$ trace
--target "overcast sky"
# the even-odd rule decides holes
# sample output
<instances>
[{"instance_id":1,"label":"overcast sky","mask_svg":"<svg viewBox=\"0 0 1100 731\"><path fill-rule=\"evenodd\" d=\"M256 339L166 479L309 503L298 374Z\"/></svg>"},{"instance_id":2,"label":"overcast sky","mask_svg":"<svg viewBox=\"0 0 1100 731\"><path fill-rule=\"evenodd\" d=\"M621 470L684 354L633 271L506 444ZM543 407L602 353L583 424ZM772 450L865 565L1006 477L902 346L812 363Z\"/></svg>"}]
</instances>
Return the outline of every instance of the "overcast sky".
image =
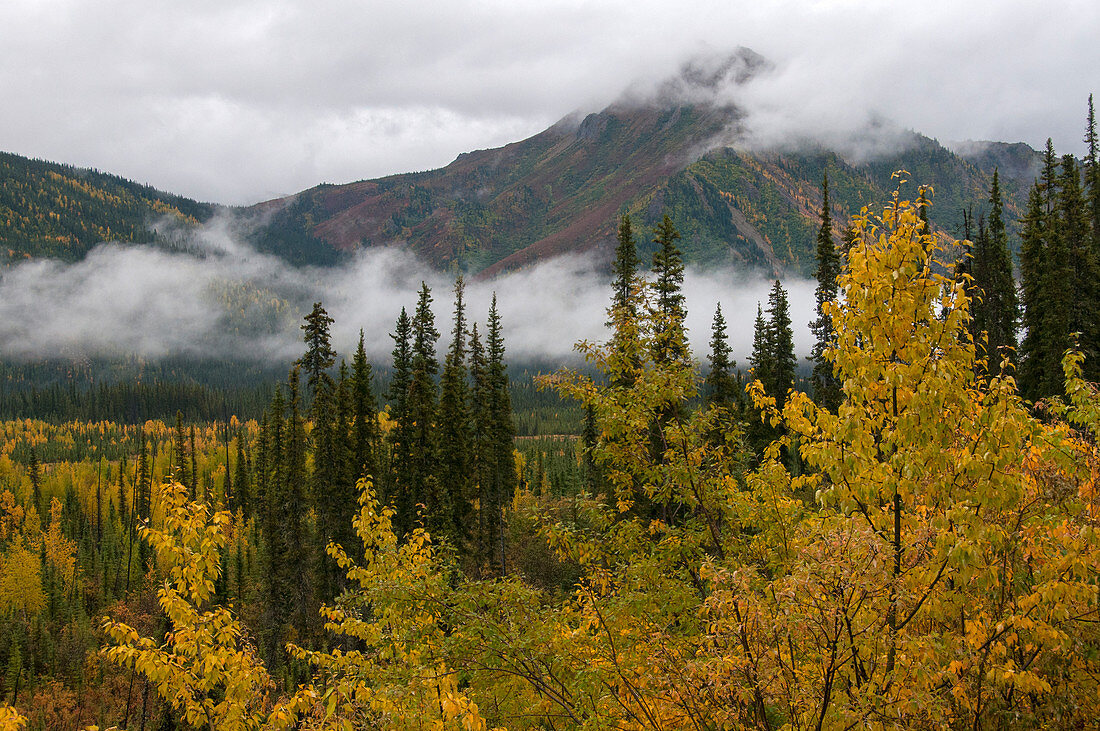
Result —
<instances>
[{"instance_id":1,"label":"overcast sky","mask_svg":"<svg viewBox=\"0 0 1100 731\"><path fill-rule=\"evenodd\" d=\"M497 146L532 135L572 111L597 111L630 87L670 76L688 58L749 46L775 63L774 72L733 93L761 145L820 130L827 138L857 130L870 118L886 118L944 141L970 139L1021 140L1040 147L1049 135L1059 151L1081 153L1087 96L1100 88L1100 3L1095 0L936 0L931 2L748 0L653 2L649 0L457 0L384 3L374 0L4 0L0 5L0 150L105 170L199 199L236 204L256 202L325 182L342 182L445 165L462 151Z\"/></svg>"}]
</instances>

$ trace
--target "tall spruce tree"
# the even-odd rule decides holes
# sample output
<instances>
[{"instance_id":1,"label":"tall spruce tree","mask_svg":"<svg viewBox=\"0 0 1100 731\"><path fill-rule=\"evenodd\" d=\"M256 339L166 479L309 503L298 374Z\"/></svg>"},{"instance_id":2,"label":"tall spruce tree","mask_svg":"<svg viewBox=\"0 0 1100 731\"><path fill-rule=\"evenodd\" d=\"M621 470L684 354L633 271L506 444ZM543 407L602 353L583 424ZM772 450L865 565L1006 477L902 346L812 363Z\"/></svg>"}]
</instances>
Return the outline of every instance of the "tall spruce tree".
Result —
<instances>
[{"instance_id":1,"label":"tall spruce tree","mask_svg":"<svg viewBox=\"0 0 1100 731\"><path fill-rule=\"evenodd\" d=\"M449 514L449 523L445 529L459 548L467 548L473 535L470 462L470 418L468 377L466 359L466 322L463 279L459 276L454 287L454 310L450 344L445 360L441 380L438 426L439 440L439 478L444 491L444 508Z\"/></svg>"},{"instance_id":2,"label":"tall spruce tree","mask_svg":"<svg viewBox=\"0 0 1100 731\"><path fill-rule=\"evenodd\" d=\"M1023 339L1020 345L1019 383L1021 395L1032 401L1040 398L1040 386L1046 358L1043 303L1046 293L1044 285L1046 280L1045 242L1047 221L1044 211L1043 195L1040 185L1037 180L1030 191L1021 234L1020 260Z\"/></svg>"},{"instance_id":3,"label":"tall spruce tree","mask_svg":"<svg viewBox=\"0 0 1100 731\"><path fill-rule=\"evenodd\" d=\"M731 351L728 341L726 322L719 303L716 308L712 323L712 332L709 359L710 367L706 380L706 400L708 404L723 408L739 410L739 397L736 378L734 373L735 363L730 357Z\"/></svg>"},{"instance_id":4,"label":"tall spruce tree","mask_svg":"<svg viewBox=\"0 0 1100 731\"><path fill-rule=\"evenodd\" d=\"M639 330L639 304L641 297L642 280L637 271L640 263L630 217L624 214L620 220L615 261L613 265L613 290L608 323L612 329L612 350L615 361L611 370L611 385L628 389L633 385L641 360Z\"/></svg>"},{"instance_id":5,"label":"tall spruce tree","mask_svg":"<svg viewBox=\"0 0 1100 731\"><path fill-rule=\"evenodd\" d=\"M246 520L251 516L253 494L251 481L250 454L242 431L238 429L236 437L236 457L234 483L235 508Z\"/></svg>"},{"instance_id":6,"label":"tall spruce tree","mask_svg":"<svg viewBox=\"0 0 1100 731\"><path fill-rule=\"evenodd\" d=\"M331 601L336 592L335 577L339 572L334 560L326 554L325 548L330 541L338 541L339 521L352 514L345 502L350 496L345 484L340 455L339 435L336 426L336 386L329 374L323 371L316 387L312 406L313 418L313 427L310 435L313 449L313 469L310 481L311 488L308 501L316 517L316 544L313 549L320 562L319 588L322 601Z\"/></svg>"},{"instance_id":7,"label":"tall spruce tree","mask_svg":"<svg viewBox=\"0 0 1100 731\"><path fill-rule=\"evenodd\" d=\"M654 304L653 360L659 366L674 362L686 363L690 361L685 326L686 313L682 291L684 271L682 255L675 242L681 237L667 213L654 230L654 243L658 246L652 261Z\"/></svg>"},{"instance_id":8,"label":"tall spruce tree","mask_svg":"<svg viewBox=\"0 0 1100 731\"><path fill-rule=\"evenodd\" d=\"M307 346L306 352L297 362L305 373L310 397L315 399L323 376L335 363L336 353L331 347L329 327L335 322L324 309L321 302L315 302L311 312L305 316L301 329L303 330L303 338Z\"/></svg>"},{"instance_id":9,"label":"tall spruce tree","mask_svg":"<svg viewBox=\"0 0 1100 731\"><path fill-rule=\"evenodd\" d=\"M372 476L376 481L379 479L377 458L378 440L377 403L374 392L372 368L365 354L363 330L360 330L359 339L352 365L351 383L352 399L353 440L352 451L353 477Z\"/></svg>"},{"instance_id":10,"label":"tall spruce tree","mask_svg":"<svg viewBox=\"0 0 1100 731\"><path fill-rule=\"evenodd\" d=\"M187 440L183 422L183 415L181 410L177 410L175 429L173 437L173 447L172 464L178 480L183 485L188 487L189 498L194 500L195 496L190 473L190 461L187 454Z\"/></svg>"},{"instance_id":11,"label":"tall spruce tree","mask_svg":"<svg viewBox=\"0 0 1100 731\"><path fill-rule=\"evenodd\" d=\"M990 206L988 229L984 238L984 248L979 259L975 263L975 279L982 292L980 311L987 339L988 355L987 366L991 371L999 367L1000 361L1006 358L1014 362L1020 311L1003 213L1003 204L999 180L999 172L995 169L991 186L989 202Z\"/></svg>"},{"instance_id":12,"label":"tall spruce tree","mask_svg":"<svg viewBox=\"0 0 1100 731\"><path fill-rule=\"evenodd\" d=\"M776 407L781 410L785 406L789 391L794 385L797 361L794 354L792 325L786 292L777 279L770 292L766 320L759 307L755 323L753 349L750 361L755 379L760 381L766 395L775 399ZM761 420L762 414L757 410L750 420L747 436L750 444L758 454L772 441L779 436L779 431Z\"/></svg>"},{"instance_id":13,"label":"tall spruce tree","mask_svg":"<svg viewBox=\"0 0 1100 731\"><path fill-rule=\"evenodd\" d=\"M825 351L834 344L835 334L831 316L825 312L825 303L837 300L838 291L837 278L841 272L840 256L833 238L827 173L822 182L823 201L820 226L817 238L816 257L817 261L815 298L816 302L814 321L809 324L816 339L809 357L813 364L811 380L814 400L819 406L835 412L841 400L840 384L834 374L833 364L825 358Z\"/></svg>"},{"instance_id":14,"label":"tall spruce tree","mask_svg":"<svg viewBox=\"0 0 1100 731\"><path fill-rule=\"evenodd\" d=\"M281 540L278 570L282 589L285 593L281 600L286 603L287 615L300 636L304 635L314 615L310 608L312 584L305 549L307 545L305 520L307 507L304 491L306 480L307 448L305 422L301 409L300 378L299 367L290 370L288 381L287 416L285 430L284 467L279 492L279 529Z\"/></svg>"},{"instance_id":15,"label":"tall spruce tree","mask_svg":"<svg viewBox=\"0 0 1100 731\"><path fill-rule=\"evenodd\" d=\"M395 531L400 537L411 529L415 515L412 455L414 436L413 420L410 411L409 394L412 372L411 321L403 307L391 337L395 344L392 354L392 374L388 396L394 425L389 434L390 465L386 485L386 497L395 507L394 523Z\"/></svg>"},{"instance_id":16,"label":"tall spruce tree","mask_svg":"<svg viewBox=\"0 0 1100 731\"><path fill-rule=\"evenodd\" d=\"M469 351L471 390L470 413L471 435L471 470L473 477L472 492L478 506L476 537L474 543L475 553L479 563L489 565L493 553L493 542L490 530L495 521L490 520L490 493L493 482L493 452L491 448L492 418L492 391L488 374L488 366L477 323L473 323L470 330Z\"/></svg>"},{"instance_id":17,"label":"tall spruce tree","mask_svg":"<svg viewBox=\"0 0 1100 731\"><path fill-rule=\"evenodd\" d=\"M1084 139L1087 147L1085 162L1085 184L1092 237L1092 245L1094 256L1100 260L1100 167L1097 126L1092 93L1088 100L1088 108L1086 134Z\"/></svg>"},{"instance_id":18,"label":"tall spruce tree","mask_svg":"<svg viewBox=\"0 0 1100 731\"><path fill-rule=\"evenodd\" d=\"M486 324L486 376L489 399L488 429L489 485L490 514L488 518L490 540L495 549L499 546L499 568L502 573L508 573L504 515L505 507L510 504L515 491L517 480L513 455L515 434L507 371L504 359L505 351L501 321L497 306L497 298L494 292Z\"/></svg>"},{"instance_id":19,"label":"tall spruce tree","mask_svg":"<svg viewBox=\"0 0 1100 731\"><path fill-rule=\"evenodd\" d=\"M1100 282L1100 270L1093 244L1089 210L1081 184L1081 178L1076 159L1073 155L1064 155L1062 159L1058 201L1057 222L1072 278L1070 319L1068 324L1069 332L1076 335L1076 343L1085 355L1084 374L1088 380L1100 379L1100 366L1096 361L1100 355L1100 316L1100 303L1098 297Z\"/></svg>"},{"instance_id":20,"label":"tall spruce tree","mask_svg":"<svg viewBox=\"0 0 1100 731\"><path fill-rule=\"evenodd\" d=\"M31 446L29 452L29 458L28 469L29 477L32 487L32 500L36 511L41 515L43 512L43 504L41 486L41 466L37 455L37 451L35 447Z\"/></svg>"},{"instance_id":21,"label":"tall spruce tree","mask_svg":"<svg viewBox=\"0 0 1100 731\"><path fill-rule=\"evenodd\" d=\"M436 436L436 421L438 405L438 387L436 379L439 367L436 357L435 345L440 335L435 326L430 289L422 282L412 322L412 356L409 386L408 413L411 423L412 444L410 448L412 505L423 505L425 522L429 528L437 531L448 522L441 512L438 491L438 448Z\"/></svg>"},{"instance_id":22,"label":"tall spruce tree","mask_svg":"<svg viewBox=\"0 0 1100 731\"><path fill-rule=\"evenodd\" d=\"M777 408L781 409L785 406L789 390L794 386L797 363L794 352L792 323L787 295L779 280L775 280L769 296L768 316L768 351L772 362L769 370L771 382L765 385L766 391L776 399Z\"/></svg>"},{"instance_id":23,"label":"tall spruce tree","mask_svg":"<svg viewBox=\"0 0 1100 731\"><path fill-rule=\"evenodd\" d=\"M625 316L636 319L638 315L636 294L639 284L638 269L640 262L631 221L628 215L622 214L617 235L616 255L612 270L613 276L613 289L612 308L621 310Z\"/></svg>"}]
</instances>

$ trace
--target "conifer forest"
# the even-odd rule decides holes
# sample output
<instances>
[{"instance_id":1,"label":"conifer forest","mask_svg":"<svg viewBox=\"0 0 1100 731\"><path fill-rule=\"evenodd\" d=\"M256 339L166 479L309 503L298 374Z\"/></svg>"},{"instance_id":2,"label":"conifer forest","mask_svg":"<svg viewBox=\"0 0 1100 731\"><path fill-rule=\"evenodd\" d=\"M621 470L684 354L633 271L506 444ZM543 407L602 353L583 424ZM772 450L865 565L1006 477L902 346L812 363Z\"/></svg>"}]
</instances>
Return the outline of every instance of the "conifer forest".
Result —
<instances>
[{"instance_id":1,"label":"conifer forest","mask_svg":"<svg viewBox=\"0 0 1100 731\"><path fill-rule=\"evenodd\" d=\"M894 174L892 195L852 212L840 204L831 166L816 183L812 321L798 324L780 278L750 314L714 309L706 352L692 352L686 329L684 230L672 211L644 224L635 212L620 213L606 278L605 338L575 344L579 366L510 364L506 320L495 296L485 312L469 307L463 275L446 292L422 283L413 305L390 312L391 357L370 359L362 332L353 352L337 352L323 301L300 315L300 358L275 364L0 359L0 729L515 729L1095 729L1100 715L1100 170L1096 123L1090 96L1083 159L1046 147L1023 210L1010 209L1001 174L957 211L940 211L935 189L904 170ZM211 212L110 177L117 198L195 222ZM95 212L105 198L68 192L76 247L94 225L122 230L134 221ZM736 362L728 325L755 316L751 349ZM796 356L793 327L806 325L815 340L807 358ZM78 190L60 167L45 179ZM23 182L1 195L34 197Z\"/></svg>"}]
</instances>

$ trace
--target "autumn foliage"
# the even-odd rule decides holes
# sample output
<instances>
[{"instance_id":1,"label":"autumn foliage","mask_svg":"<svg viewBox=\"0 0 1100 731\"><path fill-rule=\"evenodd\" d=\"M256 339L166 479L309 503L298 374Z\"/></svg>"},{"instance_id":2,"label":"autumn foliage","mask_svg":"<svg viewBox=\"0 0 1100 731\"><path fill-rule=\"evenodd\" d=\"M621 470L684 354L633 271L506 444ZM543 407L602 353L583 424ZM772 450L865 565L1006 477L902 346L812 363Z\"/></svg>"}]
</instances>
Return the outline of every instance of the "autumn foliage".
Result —
<instances>
[{"instance_id":1,"label":"autumn foliage","mask_svg":"<svg viewBox=\"0 0 1100 731\"><path fill-rule=\"evenodd\" d=\"M1094 386L1081 380L1081 357L1070 352L1064 362L1067 399L1033 407L1019 398L1011 369L980 363L970 333L966 283L953 277L914 205L896 195L879 216L865 210L855 218L837 299L824 305L837 337L825 352L843 393L834 411L793 390L779 409L757 381L748 387L756 408L781 436L751 471L738 421L721 405L690 409L698 378L687 359L661 357L673 323L640 282L632 305L612 311L613 343L581 346L600 376L560 372L547 382L581 401L594 420L590 458L600 486L563 507L521 488L511 505L512 520L533 527L539 543L580 576L565 592L537 586L517 571L489 580L470 579L446 544L418 526L401 536L368 480L361 481L355 546L328 546L349 587L321 612L331 644L324 648L289 647L293 658L312 667L309 684L281 694L236 617L211 602L233 525L229 515L189 501L183 486L168 484L158 494L164 527L143 529L164 580L157 596L170 625L162 641L114 620L104 625L115 643L105 656L145 676L188 724L209 728L537 728L620 729L1085 728L1100 718L1100 651L1097 541L1100 405Z\"/></svg>"}]
</instances>

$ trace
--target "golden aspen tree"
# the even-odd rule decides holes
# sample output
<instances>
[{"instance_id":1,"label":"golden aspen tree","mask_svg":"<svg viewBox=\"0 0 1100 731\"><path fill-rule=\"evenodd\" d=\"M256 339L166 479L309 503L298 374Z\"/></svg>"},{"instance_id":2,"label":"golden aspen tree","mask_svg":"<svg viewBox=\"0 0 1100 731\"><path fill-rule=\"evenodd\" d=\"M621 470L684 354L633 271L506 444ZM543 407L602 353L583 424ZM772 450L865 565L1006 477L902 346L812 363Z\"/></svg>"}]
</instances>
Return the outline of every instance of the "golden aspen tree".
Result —
<instances>
[{"instance_id":1,"label":"golden aspen tree","mask_svg":"<svg viewBox=\"0 0 1100 731\"><path fill-rule=\"evenodd\" d=\"M1081 456L1082 441L1061 424L1036 421L1018 395L1010 374L977 381L975 348L967 333L968 305L963 283L946 277L935 240L925 231L916 206L895 196L879 219L865 211L854 220L855 241L840 281L841 299L825 305L836 326L836 344L825 351L842 384L843 400L834 414L817 407L804 394L794 393L781 414L771 409L772 418L786 427L812 474L792 479L773 459L753 479L758 488L790 496L816 488L821 510L796 525L776 554L766 592L751 592L743 610L749 612L757 688L773 710L795 728L970 726L974 728L1088 723L1097 714L1097 543L1093 492L1096 473ZM731 636L745 636L745 615L729 616L744 581L710 603ZM755 383L752 395L760 407L772 405ZM1071 393L1086 391L1069 371ZM1085 421L1086 406L1078 405L1068 412ZM1080 402L1096 403L1094 392Z\"/></svg>"},{"instance_id":2,"label":"golden aspen tree","mask_svg":"<svg viewBox=\"0 0 1100 731\"><path fill-rule=\"evenodd\" d=\"M270 698L275 688L255 649L243 637L240 625L227 608L209 606L220 569L220 555L228 543L230 516L226 510L212 513L205 504L188 501L186 487L176 481L158 487L158 498L164 512L164 530L142 528L142 536L151 546L166 577L157 595L170 626L163 643L141 636L136 629L118 621L104 620L103 628L115 644L103 651L106 659L142 673L189 725L217 731L244 731L290 728L314 701L314 691L306 686L289 698L276 703Z\"/></svg>"}]
</instances>

